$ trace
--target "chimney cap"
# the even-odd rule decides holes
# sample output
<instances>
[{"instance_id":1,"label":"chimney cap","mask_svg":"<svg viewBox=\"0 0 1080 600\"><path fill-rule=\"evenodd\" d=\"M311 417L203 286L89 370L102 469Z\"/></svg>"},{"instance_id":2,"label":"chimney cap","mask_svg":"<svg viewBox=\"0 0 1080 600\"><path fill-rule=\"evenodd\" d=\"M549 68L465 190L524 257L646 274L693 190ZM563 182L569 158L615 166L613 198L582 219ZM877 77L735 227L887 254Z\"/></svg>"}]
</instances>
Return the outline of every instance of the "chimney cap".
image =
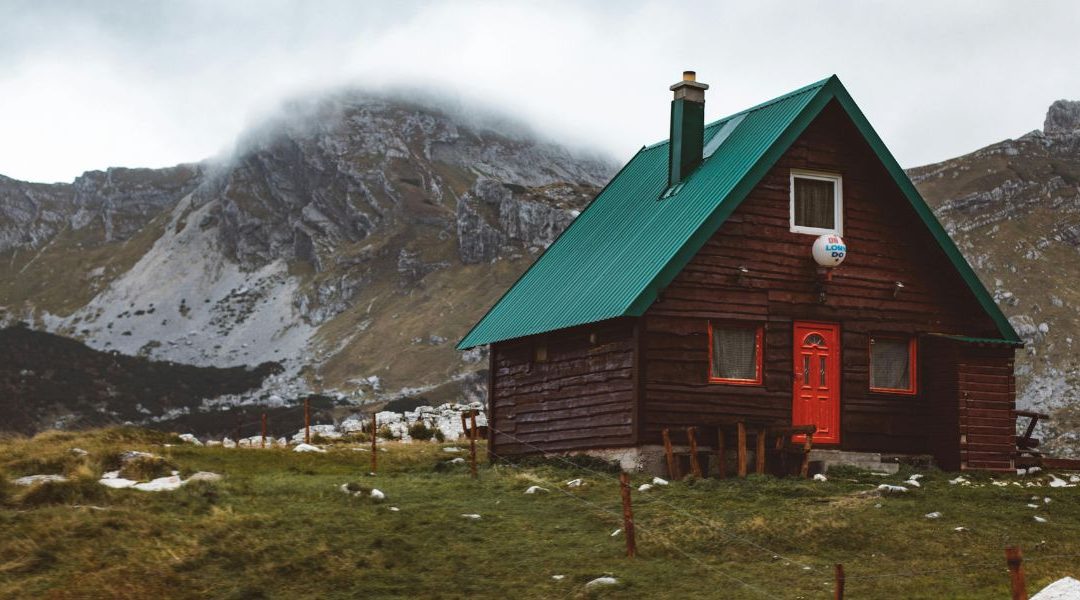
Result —
<instances>
[{"instance_id":1,"label":"chimney cap","mask_svg":"<svg viewBox=\"0 0 1080 600\"><path fill-rule=\"evenodd\" d=\"M701 83L696 81L696 72L691 70L685 70L682 74L682 80L675 84L671 85L669 89L673 91L676 91L682 88L694 88L700 90L705 90L709 88L708 84Z\"/></svg>"}]
</instances>

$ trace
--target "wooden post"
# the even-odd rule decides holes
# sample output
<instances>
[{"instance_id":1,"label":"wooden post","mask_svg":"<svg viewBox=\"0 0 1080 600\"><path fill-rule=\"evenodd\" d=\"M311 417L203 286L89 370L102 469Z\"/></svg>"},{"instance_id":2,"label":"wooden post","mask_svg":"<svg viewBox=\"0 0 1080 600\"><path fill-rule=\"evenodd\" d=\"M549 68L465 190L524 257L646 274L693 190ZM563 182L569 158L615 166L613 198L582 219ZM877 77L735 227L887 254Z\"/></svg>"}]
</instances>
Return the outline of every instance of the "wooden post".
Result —
<instances>
[{"instance_id":1,"label":"wooden post","mask_svg":"<svg viewBox=\"0 0 1080 600\"><path fill-rule=\"evenodd\" d=\"M376 413L372 411L371 418L372 425L371 434L371 473L374 474L377 472L377 454L378 450L377 445L377 424Z\"/></svg>"},{"instance_id":2,"label":"wooden post","mask_svg":"<svg viewBox=\"0 0 1080 600\"><path fill-rule=\"evenodd\" d=\"M1005 549L1006 560L1008 568L1010 572L1011 584L1011 596L1012 600L1027 600L1028 597L1026 592L1025 577L1022 564L1022 553L1020 547L1010 546Z\"/></svg>"},{"instance_id":3,"label":"wooden post","mask_svg":"<svg viewBox=\"0 0 1080 600\"><path fill-rule=\"evenodd\" d=\"M266 445L267 429L267 414L264 412L261 417L262 432L261 433L261 448L265 449Z\"/></svg>"},{"instance_id":4,"label":"wooden post","mask_svg":"<svg viewBox=\"0 0 1080 600\"><path fill-rule=\"evenodd\" d=\"M310 398L305 398L304 407L305 437L304 435L305 444L310 444Z\"/></svg>"},{"instance_id":5,"label":"wooden post","mask_svg":"<svg viewBox=\"0 0 1080 600\"><path fill-rule=\"evenodd\" d=\"M633 558L636 554L636 547L634 525L631 502L631 492L630 488L629 477L627 473L622 472L619 477L621 492L624 524L623 530L626 541L626 549L627 557Z\"/></svg>"},{"instance_id":6,"label":"wooden post","mask_svg":"<svg viewBox=\"0 0 1080 600\"><path fill-rule=\"evenodd\" d=\"M470 417L471 424L469 432L470 448L470 462L471 474L474 479L478 478L476 459L476 443L477 433L476 416L477 410L471 410Z\"/></svg>"},{"instance_id":7,"label":"wooden post","mask_svg":"<svg viewBox=\"0 0 1080 600\"><path fill-rule=\"evenodd\" d=\"M725 434L722 426L717 426L717 435L715 455L717 463L717 476L722 479L726 477L726 459Z\"/></svg>"},{"instance_id":8,"label":"wooden post","mask_svg":"<svg viewBox=\"0 0 1080 600\"><path fill-rule=\"evenodd\" d=\"M737 457L738 477L745 478L747 474L746 432L745 423L740 420L737 424Z\"/></svg>"},{"instance_id":9,"label":"wooden post","mask_svg":"<svg viewBox=\"0 0 1080 600\"><path fill-rule=\"evenodd\" d=\"M807 433L805 436L802 462L800 468L800 475L803 479L808 478L808 471L810 452L812 445L812 441L813 433Z\"/></svg>"},{"instance_id":10,"label":"wooden post","mask_svg":"<svg viewBox=\"0 0 1080 600\"><path fill-rule=\"evenodd\" d=\"M680 471L674 455L671 442L669 429L665 428L661 432L664 446L669 478L673 480L677 480L681 479Z\"/></svg>"},{"instance_id":11,"label":"wooden post","mask_svg":"<svg viewBox=\"0 0 1080 600\"><path fill-rule=\"evenodd\" d=\"M757 432L756 449L755 461L756 460L755 470L757 474L765 474L766 431L766 427L760 427Z\"/></svg>"},{"instance_id":12,"label":"wooden post","mask_svg":"<svg viewBox=\"0 0 1080 600\"><path fill-rule=\"evenodd\" d=\"M690 460L691 472L695 477L700 478L702 477L702 473L697 454L698 450L696 438L696 427L691 426L686 428L690 453Z\"/></svg>"},{"instance_id":13,"label":"wooden post","mask_svg":"<svg viewBox=\"0 0 1080 600\"><path fill-rule=\"evenodd\" d=\"M243 421L242 413L238 412L237 417L237 423L234 435L235 444L235 448L239 449L241 444L239 444Z\"/></svg>"},{"instance_id":14,"label":"wooden post","mask_svg":"<svg viewBox=\"0 0 1080 600\"><path fill-rule=\"evenodd\" d=\"M835 600L843 600L844 595L845 579L844 569L842 564L838 563L835 566Z\"/></svg>"}]
</instances>

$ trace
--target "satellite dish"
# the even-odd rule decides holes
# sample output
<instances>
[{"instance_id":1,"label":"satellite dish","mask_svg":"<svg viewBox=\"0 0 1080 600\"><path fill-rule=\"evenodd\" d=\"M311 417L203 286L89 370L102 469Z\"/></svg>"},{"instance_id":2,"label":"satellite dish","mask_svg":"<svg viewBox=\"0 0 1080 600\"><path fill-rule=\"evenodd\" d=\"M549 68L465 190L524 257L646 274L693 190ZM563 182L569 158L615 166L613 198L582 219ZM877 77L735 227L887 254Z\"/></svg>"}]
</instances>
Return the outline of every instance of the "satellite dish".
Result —
<instances>
[{"instance_id":1,"label":"satellite dish","mask_svg":"<svg viewBox=\"0 0 1080 600\"><path fill-rule=\"evenodd\" d=\"M846 244L840 236L835 234L826 234L818 237L814 242L812 248L812 255L815 261L819 266L827 268L832 268L841 264L845 258L847 251Z\"/></svg>"}]
</instances>

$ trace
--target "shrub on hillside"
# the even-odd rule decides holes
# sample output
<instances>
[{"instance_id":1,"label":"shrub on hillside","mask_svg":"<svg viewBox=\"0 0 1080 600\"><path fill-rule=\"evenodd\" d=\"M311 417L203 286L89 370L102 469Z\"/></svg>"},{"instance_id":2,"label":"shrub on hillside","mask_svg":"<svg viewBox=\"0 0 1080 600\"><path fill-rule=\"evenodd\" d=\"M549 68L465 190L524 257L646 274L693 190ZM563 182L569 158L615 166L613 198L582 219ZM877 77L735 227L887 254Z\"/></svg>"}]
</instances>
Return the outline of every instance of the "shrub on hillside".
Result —
<instances>
[{"instance_id":1,"label":"shrub on hillside","mask_svg":"<svg viewBox=\"0 0 1080 600\"><path fill-rule=\"evenodd\" d=\"M393 440L397 439L396 437L388 425L384 425L378 428L378 437L385 440Z\"/></svg>"},{"instance_id":2,"label":"shrub on hillside","mask_svg":"<svg viewBox=\"0 0 1080 600\"><path fill-rule=\"evenodd\" d=\"M409 427L408 432L411 438L415 440L427 441L433 438L440 442L444 441L445 437L440 429L430 427L422 421L418 421Z\"/></svg>"},{"instance_id":3,"label":"shrub on hillside","mask_svg":"<svg viewBox=\"0 0 1080 600\"><path fill-rule=\"evenodd\" d=\"M124 463L120 470L119 477L139 481L148 481L156 478L170 476L174 470L178 470L174 464L163 458L155 456L151 457L139 457L131 459Z\"/></svg>"}]
</instances>

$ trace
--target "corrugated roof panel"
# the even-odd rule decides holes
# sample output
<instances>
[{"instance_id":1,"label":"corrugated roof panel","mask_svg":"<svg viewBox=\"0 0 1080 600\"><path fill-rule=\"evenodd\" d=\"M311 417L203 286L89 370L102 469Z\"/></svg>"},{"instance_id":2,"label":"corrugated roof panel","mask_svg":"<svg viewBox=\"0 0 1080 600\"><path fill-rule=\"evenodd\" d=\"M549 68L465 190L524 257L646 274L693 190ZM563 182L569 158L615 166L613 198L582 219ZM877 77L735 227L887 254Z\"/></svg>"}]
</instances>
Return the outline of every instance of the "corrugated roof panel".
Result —
<instances>
[{"instance_id":1,"label":"corrugated roof panel","mask_svg":"<svg viewBox=\"0 0 1080 600\"><path fill-rule=\"evenodd\" d=\"M943 230L834 76L706 126L705 142L711 153L674 194L662 199L668 183L668 144L663 142L642 148L459 344L461 349L618 317L642 315L660 291L680 271L828 101L837 98L852 117L984 307L1008 338L1016 335Z\"/></svg>"}]
</instances>

